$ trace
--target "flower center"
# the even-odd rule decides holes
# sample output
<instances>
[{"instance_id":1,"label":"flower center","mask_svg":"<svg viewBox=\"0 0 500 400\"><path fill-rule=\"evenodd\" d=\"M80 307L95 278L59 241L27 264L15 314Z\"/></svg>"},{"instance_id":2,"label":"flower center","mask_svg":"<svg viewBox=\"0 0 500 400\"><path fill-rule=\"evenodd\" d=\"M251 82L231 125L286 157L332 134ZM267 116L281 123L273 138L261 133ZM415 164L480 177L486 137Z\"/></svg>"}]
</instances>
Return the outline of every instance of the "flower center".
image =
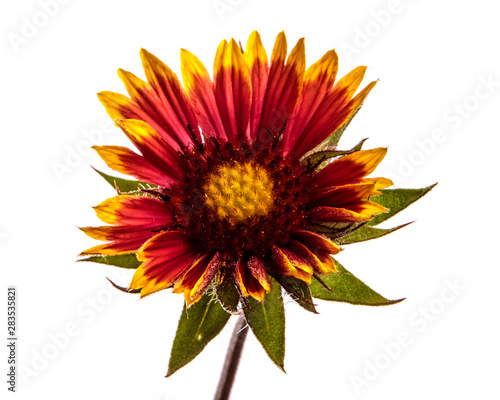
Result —
<instances>
[{"instance_id":1,"label":"flower center","mask_svg":"<svg viewBox=\"0 0 500 400\"><path fill-rule=\"evenodd\" d=\"M261 216L266 215L271 208L273 203L273 198L272 194L273 184L265 169L249 162L242 164L224 165L208 177L208 181L204 187L206 205L214 210L220 219L227 218L232 225L254 216Z\"/></svg>"}]
</instances>

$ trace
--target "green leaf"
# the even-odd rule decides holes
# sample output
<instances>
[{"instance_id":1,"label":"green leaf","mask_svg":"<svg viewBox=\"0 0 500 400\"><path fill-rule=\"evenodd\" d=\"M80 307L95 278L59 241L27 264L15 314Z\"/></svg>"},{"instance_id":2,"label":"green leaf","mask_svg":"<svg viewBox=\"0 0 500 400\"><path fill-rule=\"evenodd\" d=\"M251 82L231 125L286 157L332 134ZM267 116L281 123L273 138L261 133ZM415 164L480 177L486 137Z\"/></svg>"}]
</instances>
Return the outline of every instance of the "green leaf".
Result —
<instances>
[{"instance_id":1,"label":"green leaf","mask_svg":"<svg viewBox=\"0 0 500 400\"><path fill-rule=\"evenodd\" d=\"M231 314L227 313L222 307L216 297L215 293L208 293L206 292L199 301L186 308L185 303L181 316L173 344L168 368L167 377L171 375L194 359L205 347L211 340L219 334L226 324Z\"/></svg>"},{"instance_id":2,"label":"green leaf","mask_svg":"<svg viewBox=\"0 0 500 400\"><path fill-rule=\"evenodd\" d=\"M331 273L325 276L321 275L321 281L331 289L331 293L318 281L314 279L310 286L311 291L314 298L330 301L346 302L351 304L377 306L388 305L397 303L405 299L393 300L389 300L374 291L344 268L341 264L334 260L338 273Z\"/></svg>"},{"instance_id":3,"label":"green leaf","mask_svg":"<svg viewBox=\"0 0 500 400\"><path fill-rule=\"evenodd\" d=\"M286 276L278 274L277 273L274 277L285 290L292 298L296 302L305 309L313 313L318 314L315 307L308 284L300 279L290 276Z\"/></svg>"},{"instance_id":4,"label":"green leaf","mask_svg":"<svg viewBox=\"0 0 500 400\"><path fill-rule=\"evenodd\" d=\"M112 176L104 173L94 168L93 168L96 172L104 178L112 187L116 189L121 193L125 193L139 191L145 188L155 188L156 186L145 182L139 181L129 180Z\"/></svg>"},{"instance_id":5,"label":"green leaf","mask_svg":"<svg viewBox=\"0 0 500 400\"><path fill-rule=\"evenodd\" d=\"M263 303L256 300L251 297L247 300L249 308L244 308L245 317L248 324L270 358L280 369L284 371L285 339L285 319L284 308L280 285L276 281L272 280L272 288L271 292L266 294Z\"/></svg>"},{"instance_id":6,"label":"green leaf","mask_svg":"<svg viewBox=\"0 0 500 400\"><path fill-rule=\"evenodd\" d=\"M142 262L138 261L135 253L129 253L131 254L111 255L100 255L90 256L77 261L83 261L99 263L103 264L116 266L124 268L134 269L138 268L141 263Z\"/></svg>"},{"instance_id":7,"label":"green leaf","mask_svg":"<svg viewBox=\"0 0 500 400\"><path fill-rule=\"evenodd\" d=\"M390 218L404 209L425 195L437 185L437 183L427 187L419 189L381 189L382 195L372 197L369 199L389 209L388 212L376 215L372 220L367 223L367 225L374 226Z\"/></svg>"},{"instance_id":8,"label":"green leaf","mask_svg":"<svg viewBox=\"0 0 500 400\"><path fill-rule=\"evenodd\" d=\"M351 233L336 240L337 243L343 245L355 243L369 240L381 237L393 232L408 225L412 223L412 222L404 224L392 228L386 229L377 228L366 226L357 229Z\"/></svg>"},{"instance_id":9,"label":"green leaf","mask_svg":"<svg viewBox=\"0 0 500 400\"><path fill-rule=\"evenodd\" d=\"M216 291L217 297L221 304L224 309L228 312L232 314L238 313L238 307L240 296L236 288L233 280L227 277L225 277L222 282L216 286Z\"/></svg>"}]
</instances>

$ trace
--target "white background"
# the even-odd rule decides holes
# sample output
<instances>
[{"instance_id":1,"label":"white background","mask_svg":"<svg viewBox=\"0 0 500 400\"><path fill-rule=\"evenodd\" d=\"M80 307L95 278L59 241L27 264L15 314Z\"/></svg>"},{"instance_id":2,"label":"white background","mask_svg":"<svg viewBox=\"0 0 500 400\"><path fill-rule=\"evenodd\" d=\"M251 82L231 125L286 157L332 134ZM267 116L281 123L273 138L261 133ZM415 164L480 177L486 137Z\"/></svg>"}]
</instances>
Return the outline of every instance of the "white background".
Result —
<instances>
[{"instance_id":1,"label":"white background","mask_svg":"<svg viewBox=\"0 0 500 400\"><path fill-rule=\"evenodd\" d=\"M198 56L210 71L218 42L233 37L245 43L252 30L258 29L270 56L276 35L284 28L291 48L297 39L305 35L308 66L333 47L340 57L339 77L359 65L369 66L365 82L381 79L340 143L346 148L369 136L366 148L389 145L389 152L377 174L391 176L399 187L421 187L440 182L430 194L384 225L388 227L417 219L414 224L383 239L347 247L337 259L362 280L388 298L408 298L392 307L372 308L322 302L317 305L321 315L312 315L291 303L286 304L287 332L286 375L275 367L250 333L234 388L234 399L301 398L344 399L499 398L498 389L498 243L498 165L500 86L500 66L498 12L492 1L288 1L212 0L200 1L68 1L46 12L39 1L1 2L1 108L2 112L0 249L2 262L2 292L11 284L18 289L18 361L23 367L18 377L17 398L85 399L108 398L155 400L211 399L216 386L232 324L194 361L168 379L164 378L183 298L165 291L142 300L114 290L105 279L106 275L125 285L131 276L119 270L75 261L78 252L95 244L75 227L99 223L90 207L113 195L113 191L89 166L109 171L89 148L93 144L127 144L119 129L109 127L109 119L94 93L104 90L125 92L115 72L120 67L144 77L138 52L142 46L163 60L180 75L179 48L187 48ZM6 346L2 345L2 382L6 368ZM2 310L2 327L7 319Z\"/></svg>"}]
</instances>

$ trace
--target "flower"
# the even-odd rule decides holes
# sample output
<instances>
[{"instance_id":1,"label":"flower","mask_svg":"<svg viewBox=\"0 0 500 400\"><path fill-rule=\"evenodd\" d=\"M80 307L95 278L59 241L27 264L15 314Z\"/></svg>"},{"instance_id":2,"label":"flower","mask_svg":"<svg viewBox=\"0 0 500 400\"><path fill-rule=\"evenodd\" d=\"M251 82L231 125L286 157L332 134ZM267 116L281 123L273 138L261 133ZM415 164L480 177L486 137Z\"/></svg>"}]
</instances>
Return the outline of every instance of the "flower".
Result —
<instances>
[{"instance_id":1,"label":"flower","mask_svg":"<svg viewBox=\"0 0 500 400\"><path fill-rule=\"evenodd\" d=\"M82 255L115 255L135 253L140 263L127 290L140 291L141 297L171 287L175 293L183 293L187 306L198 301L211 284L229 283L235 287L242 301L249 296L261 301L271 289L271 277L282 283L290 276L310 285L311 280L336 271L332 256L341 251L337 239L366 223L375 215L387 211L383 206L368 199L393 183L385 178L367 178L386 155L386 148L360 150L360 145L350 151L341 152L332 147L319 147L333 134L346 126L376 82L371 82L355 96L365 72L366 67L358 67L335 83L338 58L334 50L330 51L306 70L304 40L300 39L287 57L287 44L284 32L278 35L269 63L258 32L252 32L244 52L234 40L221 42L215 56L213 80L199 59L185 49L181 51L183 87L174 73L156 57L142 48L141 55L147 82L124 70L118 71L130 97L111 92L99 92L99 97L109 114L137 148L139 153L121 146L94 146L97 152L110 168L146 183L140 191L121 193L95 207L96 214L107 226L80 228L90 237L107 242L84 251Z\"/></svg>"}]
</instances>

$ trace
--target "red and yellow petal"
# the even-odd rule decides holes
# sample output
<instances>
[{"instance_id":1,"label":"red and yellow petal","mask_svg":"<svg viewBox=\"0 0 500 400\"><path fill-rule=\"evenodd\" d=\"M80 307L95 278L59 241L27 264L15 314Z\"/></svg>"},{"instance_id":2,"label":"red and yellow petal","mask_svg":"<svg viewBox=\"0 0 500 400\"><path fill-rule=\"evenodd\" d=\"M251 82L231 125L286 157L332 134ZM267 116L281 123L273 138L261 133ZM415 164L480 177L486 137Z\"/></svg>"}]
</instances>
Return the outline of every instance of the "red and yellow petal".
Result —
<instances>
[{"instance_id":1,"label":"red and yellow petal","mask_svg":"<svg viewBox=\"0 0 500 400\"><path fill-rule=\"evenodd\" d=\"M140 106L147 115L144 121L151 125L163 138L167 143L175 149L179 149L181 143L185 145L191 142L190 136L185 129L178 131L172 130L168 121L172 116L168 114L162 104L160 99L157 94L149 84L127 71L119 68L118 74L125 86L127 91L134 102Z\"/></svg>"},{"instance_id":2,"label":"red and yellow petal","mask_svg":"<svg viewBox=\"0 0 500 400\"><path fill-rule=\"evenodd\" d=\"M145 121L149 118L139 105L129 98L121 94L108 91L104 91L97 94L98 98L104 106L108 114L114 121L124 119L140 119Z\"/></svg>"},{"instance_id":3,"label":"red and yellow petal","mask_svg":"<svg viewBox=\"0 0 500 400\"><path fill-rule=\"evenodd\" d=\"M107 199L94 208L97 216L103 222L119 226L150 226L154 229L170 224L172 220L169 210L164 202L151 197L143 196L121 195Z\"/></svg>"},{"instance_id":4,"label":"red and yellow petal","mask_svg":"<svg viewBox=\"0 0 500 400\"><path fill-rule=\"evenodd\" d=\"M143 263L137 268L130 285L130 289L135 290L141 290L141 297L142 297L166 288L172 285L178 277L182 275L200 256L196 245L190 242L188 234L183 231L166 231L155 236L145 243L141 249L137 252L137 259Z\"/></svg>"},{"instance_id":5,"label":"red and yellow petal","mask_svg":"<svg viewBox=\"0 0 500 400\"><path fill-rule=\"evenodd\" d=\"M275 267L277 267L279 273L289 276L293 276L304 281L310 285L311 282L312 267L307 263L302 260L297 256L291 256L292 252L281 248L273 244L272 251L272 261Z\"/></svg>"},{"instance_id":6,"label":"red and yellow petal","mask_svg":"<svg viewBox=\"0 0 500 400\"><path fill-rule=\"evenodd\" d=\"M104 222L112 224L115 226L87 227L79 228L89 236L98 240L109 241L109 243L96 246L81 253L82 255L87 254L101 254L105 255L116 254L123 254L137 251L148 239L157 234L157 230L172 223L172 219L164 203L153 198L136 196L117 196L106 200L94 208L98 217Z\"/></svg>"},{"instance_id":7,"label":"red and yellow petal","mask_svg":"<svg viewBox=\"0 0 500 400\"><path fill-rule=\"evenodd\" d=\"M287 127L284 136L284 142L285 154L292 150L298 143L308 124L315 119L315 113L332 88L338 68L338 58L335 51L331 50L325 54L322 58L306 70L304 80L302 92L294 117L287 123Z\"/></svg>"},{"instance_id":8,"label":"red and yellow petal","mask_svg":"<svg viewBox=\"0 0 500 400\"><path fill-rule=\"evenodd\" d=\"M338 273L338 271L336 267L333 259L328 251L318 250L316 253L316 255L321 262L322 264L327 270L325 273L333 272L334 273Z\"/></svg>"},{"instance_id":9,"label":"red and yellow petal","mask_svg":"<svg viewBox=\"0 0 500 400\"><path fill-rule=\"evenodd\" d=\"M110 168L118 172L135 177L136 179L164 187L168 187L174 183L175 181L154 165L142 156L125 147L119 146L92 146Z\"/></svg>"},{"instance_id":10,"label":"red and yellow petal","mask_svg":"<svg viewBox=\"0 0 500 400\"><path fill-rule=\"evenodd\" d=\"M153 236L157 234L150 226L133 227L129 226L102 226L100 227L87 227L79 228L88 236L98 240L109 241L110 243L95 246L82 252L80 255L88 255L93 254L110 255L125 254L135 252L149 239Z\"/></svg>"},{"instance_id":11,"label":"red and yellow petal","mask_svg":"<svg viewBox=\"0 0 500 400\"><path fill-rule=\"evenodd\" d=\"M313 176L309 184L311 192L317 191L321 191L327 188L353 183L360 182L362 178L372 173L385 156L387 152L387 148L380 147L375 149L365 150L361 150L339 158L333 161Z\"/></svg>"},{"instance_id":12,"label":"red and yellow petal","mask_svg":"<svg viewBox=\"0 0 500 400\"><path fill-rule=\"evenodd\" d=\"M324 266L321 260L310 250L305 245L301 243L296 240L291 239L287 245L292 251L310 264L316 273L327 273L328 269Z\"/></svg>"},{"instance_id":13,"label":"red and yellow petal","mask_svg":"<svg viewBox=\"0 0 500 400\"><path fill-rule=\"evenodd\" d=\"M320 206L310 209L307 213L307 219L312 222L362 222L370 220L370 216L361 214L347 208L337 207Z\"/></svg>"},{"instance_id":14,"label":"red and yellow petal","mask_svg":"<svg viewBox=\"0 0 500 400\"><path fill-rule=\"evenodd\" d=\"M120 121L119 125L124 132L140 151L145 158L153 165L157 167L169 177L172 181L176 181L181 173L182 175L182 170L179 164L179 157L177 152L147 123L139 120L130 119Z\"/></svg>"},{"instance_id":15,"label":"red and yellow petal","mask_svg":"<svg viewBox=\"0 0 500 400\"><path fill-rule=\"evenodd\" d=\"M194 133L197 139L200 139L200 134L196 117L178 78L171 70L171 69L155 56L144 49L141 49L140 53L147 80L159 99L158 107L162 110L163 121L167 132L172 132L176 133L182 144L186 146L191 142L190 134Z\"/></svg>"},{"instance_id":16,"label":"red and yellow petal","mask_svg":"<svg viewBox=\"0 0 500 400\"><path fill-rule=\"evenodd\" d=\"M256 257L251 258L245 263L241 258L234 264L234 274L233 274L236 285L237 285L242 296L251 296L260 301L263 301L266 293L270 292L271 286L269 281L262 261Z\"/></svg>"},{"instance_id":17,"label":"red and yellow petal","mask_svg":"<svg viewBox=\"0 0 500 400\"><path fill-rule=\"evenodd\" d=\"M311 195L308 204L309 207L327 206L334 207L344 207L348 204L360 201L361 200L369 198L375 191L375 183L364 182L363 183L349 184L334 187L330 189L323 190L322 192L318 191Z\"/></svg>"},{"instance_id":18,"label":"red and yellow petal","mask_svg":"<svg viewBox=\"0 0 500 400\"><path fill-rule=\"evenodd\" d=\"M316 254L317 250L327 251L331 254L336 254L340 252L340 247L336 244L330 240L316 233L304 230L300 230L293 233L293 238L304 245L312 252Z\"/></svg>"},{"instance_id":19,"label":"red and yellow petal","mask_svg":"<svg viewBox=\"0 0 500 400\"><path fill-rule=\"evenodd\" d=\"M213 89L213 84L206 69L199 59L187 50L181 49L181 67L183 80L188 96L198 120L202 132L205 136L218 138L224 140L228 140L219 113Z\"/></svg>"},{"instance_id":20,"label":"red and yellow petal","mask_svg":"<svg viewBox=\"0 0 500 400\"><path fill-rule=\"evenodd\" d=\"M200 259L196 260L185 274L175 284L173 290L176 293L183 293L188 306L200 299L217 272L218 272L223 262L222 254L216 252L215 256L204 255Z\"/></svg>"},{"instance_id":21,"label":"red and yellow petal","mask_svg":"<svg viewBox=\"0 0 500 400\"><path fill-rule=\"evenodd\" d=\"M345 123L361 105L365 98L376 82L371 83L354 98L350 99L357 89L364 75L366 67L359 67L352 71L336 83L317 108L313 118L310 121L301 131L300 135L295 134L288 144L285 153L291 156L300 157L321 143Z\"/></svg>"},{"instance_id":22,"label":"red and yellow petal","mask_svg":"<svg viewBox=\"0 0 500 400\"><path fill-rule=\"evenodd\" d=\"M230 142L236 145L243 139L246 139L246 136L250 114L252 91L249 72L246 62L236 41L233 38L229 43L224 39L218 47L214 63L214 90L215 98L224 129L227 137Z\"/></svg>"},{"instance_id":23,"label":"red and yellow petal","mask_svg":"<svg viewBox=\"0 0 500 400\"><path fill-rule=\"evenodd\" d=\"M249 136L251 140L255 140L257 136L267 84L268 82L269 68L267 55L258 32L254 31L249 37L245 51L243 55L248 67L251 83L252 90L251 107L249 126Z\"/></svg>"},{"instance_id":24,"label":"red and yellow petal","mask_svg":"<svg viewBox=\"0 0 500 400\"><path fill-rule=\"evenodd\" d=\"M301 92L302 85L305 69L305 50L303 38L299 40L285 62L287 47L285 34L282 31L278 36L272 54L269 75L259 127L259 133L268 129L275 135L293 115Z\"/></svg>"}]
</instances>

